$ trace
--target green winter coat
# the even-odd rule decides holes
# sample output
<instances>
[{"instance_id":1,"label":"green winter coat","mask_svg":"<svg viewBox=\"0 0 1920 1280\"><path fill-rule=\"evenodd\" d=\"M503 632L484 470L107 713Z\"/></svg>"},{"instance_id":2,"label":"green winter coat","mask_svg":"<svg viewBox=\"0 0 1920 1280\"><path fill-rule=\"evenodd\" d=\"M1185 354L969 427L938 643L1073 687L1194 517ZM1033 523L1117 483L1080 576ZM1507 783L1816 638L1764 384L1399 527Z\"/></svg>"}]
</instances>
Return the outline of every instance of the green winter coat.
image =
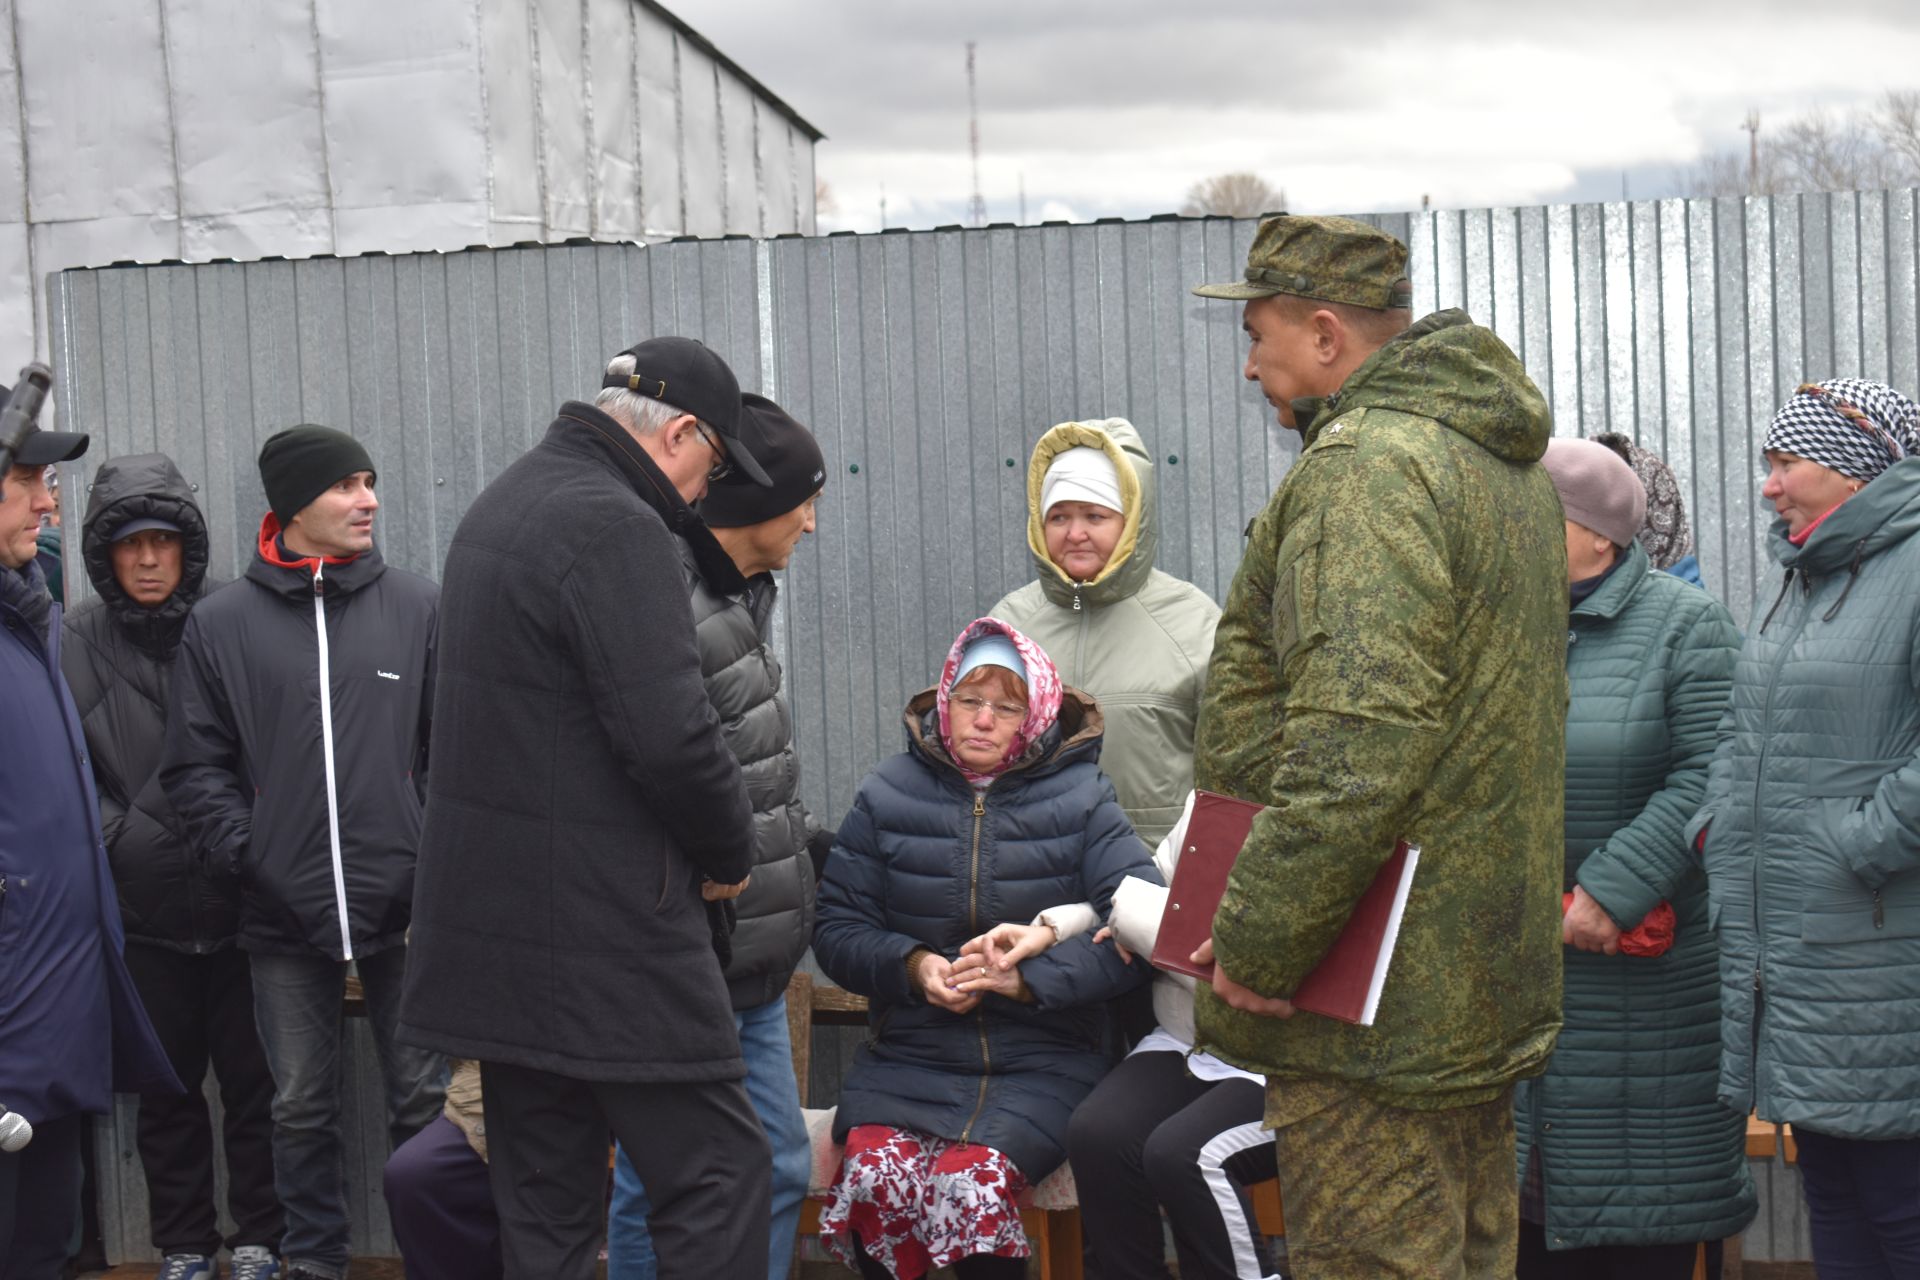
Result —
<instances>
[{"instance_id":1,"label":"green winter coat","mask_svg":"<svg viewBox=\"0 0 1920 1280\"><path fill-rule=\"evenodd\" d=\"M1156 845L1178 818L1193 783L1194 734L1219 607L1198 588L1154 567L1158 528L1152 464L1136 429L1124 419L1063 423L1044 434L1032 454L1029 470L1029 548L1039 578L998 601L989 612L1033 638L1056 663L1063 683L1092 693L1105 714L1106 734L1101 762L1134 829L1150 845ZM1121 478L1125 521L1115 552L1102 572L1090 582L1076 583L1047 557L1041 495L1046 470L1060 451L1079 446L1100 448L1112 459Z\"/></svg>"},{"instance_id":2,"label":"green winter coat","mask_svg":"<svg viewBox=\"0 0 1920 1280\"><path fill-rule=\"evenodd\" d=\"M1305 450L1253 527L1217 632L1197 741L1198 785L1266 803L1237 861L1213 929L1217 957L1236 980L1267 996L1287 996L1321 958L1400 837L1423 848L1375 1026L1360 1028L1308 1013L1281 1020L1236 1013L1203 991L1196 1006L1200 1044L1275 1081L1268 1118L1281 1124L1287 1078L1333 1082L1401 1107L1437 1109L1492 1102L1511 1081L1542 1069L1561 1021L1560 911L1567 584L1562 507L1539 461L1551 432L1548 407L1510 349L1460 311L1433 314L1370 356L1331 400L1295 402Z\"/></svg>"},{"instance_id":3,"label":"green winter coat","mask_svg":"<svg viewBox=\"0 0 1920 1280\"><path fill-rule=\"evenodd\" d=\"M1802 547L1788 542L1783 521L1774 524L1768 552L1785 570L1783 582L1756 601L1702 808L1689 835L1705 828L1704 854L1721 957L1722 993L1721 1099L1734 1109L1841 1138L1900 1139L1920 1136L1920 536L1920 457L1890 467L1822 521Z\"/></svg>"},{"instance_id":4,"label":"green winter coat","mask_svg":"<svg viewBox=\"0 0 1920 1280\"><path fill-rule=\"evenodd\" d=\"M1566 740L1565 889L1582 886L1624 931L1665 900L1677 915L1674 945L1661 957L1608 956L1565 948L1564 1027L1544 1077L1520 1084L1515 1100L1518 1166L1522 1178L1534 1150L1541 1156L1548 1248L1685 1243L1734 1236L1751 1220L1756 1203L1744 1152L1745 1118L1717 1102L1719 984L1716 946L1707 927L1707 880L1682 830L1702 797L1740 641L1728 610L1706 592L1653 568L1637 542L1596 592L1573 608L1567 661L1570 690Z\"/></svg>"}]
</instances>

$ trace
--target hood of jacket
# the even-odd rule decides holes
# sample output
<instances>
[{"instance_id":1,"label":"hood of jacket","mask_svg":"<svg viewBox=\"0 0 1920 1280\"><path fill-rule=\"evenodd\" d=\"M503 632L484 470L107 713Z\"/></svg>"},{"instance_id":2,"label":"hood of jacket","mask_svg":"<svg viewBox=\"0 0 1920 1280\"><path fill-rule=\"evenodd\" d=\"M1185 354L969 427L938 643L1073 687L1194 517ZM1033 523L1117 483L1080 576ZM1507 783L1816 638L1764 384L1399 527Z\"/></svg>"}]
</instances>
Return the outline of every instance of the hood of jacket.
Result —
<instances>
[{"instance_id":1,"label":"hood of jacket","mask_svg":"<svg viewBox=\"0 0 1920 1280\"><path fill-rule=\"evenodd\" d=\"M1157 514L1152 463L1138 430L1124 418L1061 423L1044 433L1030 457L1027 482L1029 505L1028 541L1039 582L1050 601L1071 608L1076 596L1087 605L1102 606L1133 596L1142 588L1154 567L1157 544ZM1085 583L1076 583L1047 554L1044 532L1045 513L1041 506L1043 484L1049 466L1060 453L1077 446L1101 449L1114 463L1121 488L1124 524L1112 556L1099 575Z\"/></svg>"},{"instance_id":2,"label":"hood of jacket","mask_svg":"<svg viewBox=\"0 0 1920 1280\"><path fill-rule=\"evenodd\" d=\"M117 624L139 648L164 659L173 653L189 611L205 590L211 545L204 517L187 482L167 454L153 453L111 459L102 463L95 474L82 527L82 556L88 577ZM112 533L132 519L159 518L179 526L182 542L182 579L169 599L150 609L132 600L121 586L112 566Z\"/></svg>"},{"instance_id":3,"label":"hood of jacket","mask_svg":"<svg viewBox=\"0 0 1920 1280\"><path fill-rule=\"evenodd\" d=\"M1510 463L1533 463L1542 458L1553 428L1548 403L1511 349L1492 331L1473 323L1466 311L1453 309L1432 313L1384 345L1354 371L1334 396L1294 400L1295 421L1301 423L1304 445L1312 445L1319 431L1336 417L1358 409L1373 408L1402 411L1433 419Z\"/></svg>"},{"instance_id":4,"label":"hood of jacket","mask_svg":"<svg viewBox=\"0 0 1920 1280\"><path fill-rule=\"evenodd\" d=\"M1803 545L1795 546L1788 537L1786 521L1775 519L1768 534L1768 552L1782 567L1814 577L1845 570L1901 542L1920 529L1920 457L1909 457L1893 465L1823 518Z\"/></svg>"}]
</instances>

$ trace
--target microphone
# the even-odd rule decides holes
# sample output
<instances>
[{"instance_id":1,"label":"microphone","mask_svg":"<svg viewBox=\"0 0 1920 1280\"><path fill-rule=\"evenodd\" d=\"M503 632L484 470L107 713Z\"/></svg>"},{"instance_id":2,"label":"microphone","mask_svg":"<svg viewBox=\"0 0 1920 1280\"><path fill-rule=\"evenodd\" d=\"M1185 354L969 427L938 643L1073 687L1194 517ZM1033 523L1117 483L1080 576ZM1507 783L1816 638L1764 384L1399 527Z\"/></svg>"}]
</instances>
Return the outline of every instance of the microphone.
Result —
<instances>
[{"instance_id":1,"label":"microphone","mask_svg":"<svg viewBox=\"0 0 1920 1280\"><path fill-rule=\"evenodd\" d=\"M12 1153L20 1151L28 1145L33 1135L32 1126L23 1116L6 1110L4 1106L0 1106L0 1153Z\"/></svg>"},{"instance_id":2,"label":"microphone","mask_svg":"<svg viewBox=\"0 0 1920 1280\"><path fill-rule=\"evenodd\" d=\"M29 435L37 429L37 420L52 385L53 373L44 363L32 362L22 369L17 382L0 414L0 476L11 464L13 456Z\"/></svg>"}]
</instances>

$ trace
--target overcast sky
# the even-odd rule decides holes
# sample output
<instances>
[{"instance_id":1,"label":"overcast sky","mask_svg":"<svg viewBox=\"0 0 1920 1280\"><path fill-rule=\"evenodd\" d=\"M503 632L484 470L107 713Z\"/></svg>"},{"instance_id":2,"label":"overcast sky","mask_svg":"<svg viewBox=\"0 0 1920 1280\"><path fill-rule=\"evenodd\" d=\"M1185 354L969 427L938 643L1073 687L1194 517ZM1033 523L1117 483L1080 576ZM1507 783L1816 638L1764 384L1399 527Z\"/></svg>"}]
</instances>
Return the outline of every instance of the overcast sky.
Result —
<instances>
[{"instance_id":1,"label":"overcast sky","mask_svg":"<svg viewBox=\"0 0 1920 1280\"><path fill-rule=\"evenodd\" d=\"M1015 221L1024 180L1027 218L1139 217L1177 209L1194 180L1249 169L1284 190L1295 212L1384 211L1434 206L1459 207L1619 199L1676 195L1677 176L1707 152L1746 146L1741 124L1751 107L1766 121L1869 104L1887 89L1920 89L1920 0L1369 0L1366 4L1304 5L1295 0L1071 0L814 0L667 0L672 9L829 136L817 147L817 169L841 209L822 229L879 227L883 187L889 226L928 227L964 221L970 192L964 42L977 41L983 192L991 221Z\"/></svg>"}]
</instances>

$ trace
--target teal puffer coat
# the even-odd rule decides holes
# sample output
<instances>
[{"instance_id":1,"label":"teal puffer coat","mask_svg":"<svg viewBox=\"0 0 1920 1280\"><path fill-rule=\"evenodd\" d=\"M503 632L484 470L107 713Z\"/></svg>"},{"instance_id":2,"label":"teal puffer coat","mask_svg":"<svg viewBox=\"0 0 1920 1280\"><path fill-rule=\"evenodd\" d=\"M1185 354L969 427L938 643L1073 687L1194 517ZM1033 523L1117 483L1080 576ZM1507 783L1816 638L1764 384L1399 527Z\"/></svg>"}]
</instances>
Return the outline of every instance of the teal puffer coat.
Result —
<instances>
[{"instance_id":1,"label":"teal puffer coat","mask_svg":"<svg viewBox=\"0 0 1920 1280\"><path fill-rule=\"evenodd\" d=\"M1705 857L1720 945L1723 1005L1720 1093L1731 1107L1834 1136L1875 1139L1920 1137L1920 758L1920 537L1920 457L1897 463L1821 521L1804 546L1794 547L1776 522L1768 551L1784 569L1784 581L1756 603L1702 810L1690 832L1705 830Z\"/></svg>"},{"instance_id":2,"label":"teal puffer coat","mask_svg":"<svg viewBox=\"0 0 1920 1280\"><path fill-rule=\"evenodd\" d=\"M1678 917L1674 946L1660 957L1606 956L1564 948L1564 1026L1545 1075L1517 1085L1517 1150L1522 1177L1535 1149L1542 1160L1546 1237L1550 1249L1681 1243L1736 1235L1755 1212L1755 1196L1744 1154L1744 1118L1716 1101L1719 990L1714 940L1708 930L1706 880L1682 830L1700 802L1740 640L1728 610L1707 593L1652 567L1637 542L1614 573L1572 612L1569 635L1564 887L1582 886L1625 931L1665 899Z\"/></svg>"}]
</instances>

